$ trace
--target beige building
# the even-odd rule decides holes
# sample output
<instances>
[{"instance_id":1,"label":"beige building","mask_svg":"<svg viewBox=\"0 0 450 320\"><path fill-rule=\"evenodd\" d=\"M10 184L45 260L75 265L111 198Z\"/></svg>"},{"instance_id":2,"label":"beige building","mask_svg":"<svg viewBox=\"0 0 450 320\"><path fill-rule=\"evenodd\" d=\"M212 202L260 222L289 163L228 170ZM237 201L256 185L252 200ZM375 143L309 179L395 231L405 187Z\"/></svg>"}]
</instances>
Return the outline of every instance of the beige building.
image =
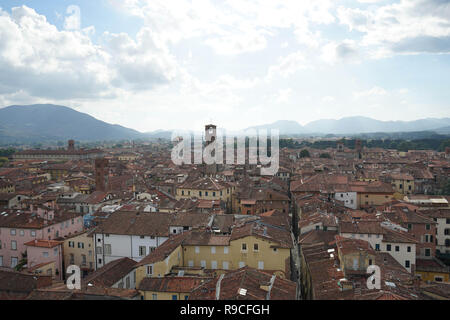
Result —
<instances>
[{"instance_id":1,"label":"beige building","mask_svg":"<svg viewBox=\"0 0 450 320\"><path fill-rule=\"evenodd\" d=\"M94 248L93 237L88 230L83 232L79 233L69 236L64 239L63 250L64 260L64 264L66 268L70 265L76 265L80 267L83 277L95 270L94 257Z\"/></svg>"},{"instance_id":2,"label":"beige building","mask_svg":"<svg viewBox=\"0 0 450 320\"><path fill-rule=\"evenodd\" d=\"M228 270L236 270L247 266L257 269L270 271L282 278L290 278L290 250L292 246L292 240L290 232L281 228L268 225L263 225L256 221L251 221L240 225L236 225L230 235L219 235L203 230L193 230L170 238L159 247L151 254L144 258L137 266L137 286L146 277L162 277L172 272L175 267L183 267L185 274L207 275L224 273Z\"/></svg>"}]
</instances>

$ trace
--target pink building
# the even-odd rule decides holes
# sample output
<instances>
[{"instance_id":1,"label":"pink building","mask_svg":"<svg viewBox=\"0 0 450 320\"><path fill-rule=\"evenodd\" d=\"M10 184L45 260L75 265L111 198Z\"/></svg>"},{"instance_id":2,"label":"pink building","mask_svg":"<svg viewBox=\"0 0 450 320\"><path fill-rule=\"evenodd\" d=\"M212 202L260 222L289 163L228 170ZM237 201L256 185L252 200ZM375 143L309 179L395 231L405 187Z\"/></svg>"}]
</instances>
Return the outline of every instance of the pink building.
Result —
<instances>
[{"instance_id":1,"label":"pink building","mask_svg":"<svg viewBox=\"0 0 450 320\"><path fill-rule=\"evenodd\" d=\"M27 255L27 264L28 268L31 268L51 262L55 262L55 273L51 275L57 280L62 280L63 274L62 266L63 256L62 250L63 246L63 241L49 240L38 240L36 239L29 242L25 243Z\"/></svg>"},{"instance_id":2,"label":"pink building","mask_svg":"<svg viewBox=\"0 0 450 320\"><path fill-rule=\"evenodd\" d=\"M81 214L72 212L60 211L56 211L53 209L41 206L32 208L31 211L9 210L0 211L0 267L7 267L14 268L26 256L27 250L25 243L35 240L53 240L57 238L74 234L83 230L83 218Z\"/></svg>"}]
</instances>

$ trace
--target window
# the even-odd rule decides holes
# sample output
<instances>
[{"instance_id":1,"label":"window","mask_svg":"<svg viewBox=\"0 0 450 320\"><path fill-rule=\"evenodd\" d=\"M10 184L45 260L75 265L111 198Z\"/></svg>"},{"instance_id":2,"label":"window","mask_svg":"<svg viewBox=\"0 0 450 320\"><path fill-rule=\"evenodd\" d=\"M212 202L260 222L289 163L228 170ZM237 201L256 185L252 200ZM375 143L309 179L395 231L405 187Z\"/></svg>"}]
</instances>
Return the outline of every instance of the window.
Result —
<instances>
[{"instance_id":1,"label":"window","mask_svg":"<svg viewBox=\"0 0 450 320\"><path fill-rule=\"evenodd\" d=\"M444 230L444 235L450 235L450 228L449 230L448 228Z\"/></svg>"},{"instance_id":2,"label":"window","mask_svg":"<svg viewBox=\"0 0 450 320\"><path fill-rule=\"evenodd\" d=\"M206 268L206 261L205 260L201 260L200 264L202 268Z\"/></svg>"},{"instance_id":3,"label":"window","mask_svg":"<svg viewBox=\"0 0 450 320\"><path fill-rule=\"evenodd\" d=\"M228 270L229 269L229 265L228 261L223 261L223 268L224 270Z\"/></svg>"},{"instance_id":4,"label":"window","mask_svg":"<svg viewBox=\"0 0 450 320\"><path fill-rule=\"evenodd\" d=\"M199 253L199 251L200 251L198 246L196 246L195 249L195 253Z\"/></svg>"},{"instance_id":5,"label":"window","mask_svg":"<svg viewBox=\"0 0 450 320\"><path fill-rule=\"evenodd\" d=\"M152 300L157 300L157 294L152 294Z\"/></svg>"},{"instance_id":6,"label":"window","mask_svg":"<svg viewBox=\"0 0 450 320\"><path fill-rule=\"evenodd\" d=\"M0 256L0 267L4 266L3 265L3 256Z\"/></svg>"},{"instance_id":7,"label":"window","mask_svg":"<svg viewBox=\"0 0 450 320\"><path fill-rule=\"evenodd\" d=\"M85 266L87 262L86 255L83 254L81 255L82 259L82 265Z\"/></svg>"},{"instance_id":8,"label":"window","mask_svg":"<svg viewBox=\"0 0 450 320\"><path fill-rule=\"evenodd\" d=\"M111 245L112 244L105 244L105 255L111 255L112 250Z\"/></svg>"},{"instance_id":9,"label":"window","mask_svg":"<svg viewBox=\"0 0 450 320\"><path fill-rule=\"evenodd\" d=\"M98 263L101 264L102 264L102 259L100 259L102 258L98 259Z\"/></svg>"},{"instance_id":10,"label":"window","mask_svg":"<svg viewBox=\"0 0 450 320\"><path fill-rule=\"evenodd\" d=\"M229 250L229 248L228 247L224 247L224 254L228 254Z\"/></svg>"},{"instance_id":11,"label":"window","mask_svg":"<svg viewBox=\"0 0 450 320\"><path fill-rule=\"evenodd\" d=\"M438 282L443 282L443 278L438 276L435 276L435 281Z\"/></svg>"},{"instance_id":12,"label":"window","mask_svg":"<svg viewBox=\"0 0 450 320\"><path fill-rule=\"evenodd\" d=\"M376 251L380 251L380 244L375 244L375 249Z\"/></svg>"},{"instance_id":13,"label":"window","mask_svg":"<svg viewBox=\"0 0 450 320\"><path fill-rule=\"evenodd\" d=\"M139 246L139 256L141 257L146 256L146 246Z\"/></svg>"},{"instance_id":14,"label":"window","mask_svg":"<svg viewBox=\"0 0 450 320\"><path fill-rule=\"evenodd\" d=\"M258 252L259 251L259 247L258 243L256 243L255 242L254 247L253 251L255 252Z\"/></svg>"},{"instance_id":15,"label":"window","mask_svg":"<svg viewBox=\"0 0 450 320\"><path fill-rule=\"evenodd\" d=\"M408 229L412 230L412 224L409 224L407 225Z\"/></svg>"},{"instance_id":16,"label":"window","mask_svg":"<svg viewBox=\"0 0 450 320\"><path fill-rule=\"evenodd\" d=\"M216 253L216 248L217 247L213 246L211 248L211 253L214 254Z\"/></svg>"},{"instance_id":17,"label":"window","mask_svg":"<svg viewBox=\"0 0 450 320\"><path fill-rule=\"evenodd\" d=\"M147 266L147 275L152 275L153 273L153 266L151 265L149 266Z\"/></svg>"},{"instance_id":18,"label":"window","mask_svg":"<svg viewBox=\"0 0 450 320\"><path fill-rule=\"evenodd\" d=\"M388 244L386 246L386 251L391 251L391 246L392 245Z\"/></svg>"},{"instance_id":19,"label":"window","mask_svg":"<svg viewBox=\"0 0 450 320\"><path fill-rule=\"evenodd\" d=\"M130 289L130 278L128 277L126 277L126 288L129 289Z\"/></svg>"},{"instance_id":20,"label":"window","mask_svg":"<svg viewBox=\"0 0 450 320\"><path fill-rule=\"evenodd\" d=\"M430 230L430 225L428 224L426 224L426 230Z\"/></svg>"},{"instance_id":21,"label":"window","mask_svg":"<svg viewBox=\"0 0 450 320\"><path fill-rule=\"evenodd\" d=\"M20 230L19 232L20 236L24 236L24 230Z\"/></svg>"},{"instance_id":22,"label":"window","mask_svg":"<svg viewBox=\"0 0 450 320\"><path fill-rule=\"evenodd\" d=\"M426 257L431 256L431 250L428 248L426 248L425 251L425 256L428 256Z\"/></svg>"},{"instance_id":23,"label":"window","mask_svg":"<svg viewBox=\"0 0 450 320\"><path fill-rule=\"evenodd\" d=\"M16 235L16 229L11 229L10 234L14 236Z\"/></svg>"},{"instance_id":24,"label":"window","mask_svg":"<svg viewBox=\"0 0 450 320\"><path fill-rule=\"evenodd\" d=\"M11 242L11 250L17 250L17 242L13 240Z\"/></svg>"},{"instance_id":25,"label":"window","mask_svg":"<svg viewBox=\"0 0 450 320\"><path fill-rule=\"evenodd\" d=\"M247 244L246 243L242 243L241 251L246 252L247 250Z\"/></svg>"},{"instance_id":26,"label":"window","mask_svg":"<svg viewBox=\"0 0 450 320\"><path fill-rule=\"evenodd\" d=\"M208 192L206 190L205 192L205 196L208 196Z\"/></svg>"},{"instance_id":27,"label":"window","mask_svg":"<svg viewBox=\"0 0 450 320\"><path fill-rule=\"evenodd\" d=\"M96 247L96 253L98 254L102 254L103 252L103 248L101 246L97 246L99 247Z\"/></svg>"},{"instance_id":28,"label":"window","mask_svg":"<svg viewBox=\"0 0 450 320\"><path fill-rule=\"evenodd\" d=\"M215 197L216 196L216 192L213 192L213 196Z\"/></svg>"},{"instance_id":29,"label":"window","mask_svg":"<svg viewBox=\"0 0 450 320\"><path fill-rule=\"evenodd\" d=\"M395 246L395 251L397 252L401 251L400 250L399 246Z\"/></svg>"},{"instance_id":30,"label":"window","mask_svg":"<svg viewBox=\"0 0 450 320\"><path fill-rule=\"evenodd\" d=\"M211 268L213 269L217 269L217 261L211 261Z\"/></svg>"},{"instance_id":31,"label":"window","mask_svg":"<svg viewBox=\"0 0 450 320\"><path fill-rule=\"evenodd\" d=\"M35 237L36 235L36 231L32 230L31 231L31 237Z\"/></svg>"},{"instance_id":32,"label":"window","mask_svg":"<svg viewBox=\"0 0 450 320\"><path fill-rule=\"evenodd\" d=\"M43 252L43 256L46 257L50 256L49 255L48 252Z\"/></svg>"},{"instance_id":33,"label":"window","mask_svg":"<svg viewBox=\"0 0 450 320\"><path fill-rule=\"evenodd\" d=\"M71 253L70 256L70 262L68 263L73 264L74 264L74 254Z\"/></svg>"},{"instance_id":34,"label":"window","mask_svg":"<svg viewBox=\"0 0 450 320\"><path fill-rule=\"evenodd\" d=\"M245 262L240 261L239 264L239 268L241 268L245 267Z\"/></svg>"},{"instance_id":35,"label":"window","mask_svg":"<svg viewBox=\"0 0 450 320\"><path fill-rule=\"evenodd\" d=\"M189 260L188 263L188 267L193 267L194 265L194 261L193 260Z\"/></svg>"},{"instance_id":36,"label":"window","mask_svg":"<svg viewBox=\"0 0 450 320\"><path fill-rule=\"evenodd\" d=\"M145 239L145 236L140 236L140 239Z\"/></svg>"},{"instance_id":37,"label":"window","mask_svg":"<svg viewBox=\"0 0 450 320\"><path fill-rule=\"evenodd\" d=\"M258 261L258 269L263 270L264 270L264 261Z\"/></svg>"},{"instance_id":38,"label":"window","mask_svg":"<svg viewBox=\"0 0 450 320\"><path fill-rule=\"evenodd\" d=\"M408 268L410 267L410 261L409 260L405 260L405 267Z\"/></svg>"},{"instance_id":39,"label":"window","mask_svg":"<svg viewBox=\"0 0 450 320\"><path fill-rule=\"evenodd\" d=\"M177 300L177 295L172 295L172 300Z\"/></svg>"},{"instance_id":40,"label":"window","mask_svg":"<svg viewBox=\"0 0 450 320\"><path fill-rule=\"evenodd\" d=\"M78 248L80 248L84 249L84 243L82 242L78 242Z\"/></svg>"},{"instance_id":41,"label":"window","mask_svg":"<svg viewBox=\"0 0 450 320\"><path fill-rule=\"evenodd\" d=\"M11 257L11 268L13 268L17 266L18 262L18 258L16 257Z\"/></svg>"},{"instance_id":42,"label":"window","mask_svg":"<svg viewBox=\"0 0 450 320\"><path fill-rule=\"evenodd\" d=\"M407 252L411 252L411 247L409 245L407 248Z\"/></svg>"}]
</instances>

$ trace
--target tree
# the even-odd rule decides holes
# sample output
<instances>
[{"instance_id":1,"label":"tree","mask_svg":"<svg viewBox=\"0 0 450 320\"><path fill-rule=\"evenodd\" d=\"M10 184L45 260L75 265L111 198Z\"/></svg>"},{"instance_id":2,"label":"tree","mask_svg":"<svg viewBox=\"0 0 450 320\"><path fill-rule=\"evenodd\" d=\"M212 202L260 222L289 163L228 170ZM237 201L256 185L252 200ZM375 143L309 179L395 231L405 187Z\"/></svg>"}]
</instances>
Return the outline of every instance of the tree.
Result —
<instances>
[{"instance_id":1,"label":"tree","mask_svg":"<svg viewBox=\"0 0 450 320\"><path fill-rule=\"evenodd\" d=\"M320 158L324 158L331 159L331 158L330 154L326 153L322 153L321 155L320 153Z\"/></svg>"},{"instance_id":2,"label":"tree","mask_svg":"<svg viewBox=\"0 0 450 320\"><path fill-rule=\"evenodd\" d=\"M308 150L306 149L302 149L304 150L301 150L300 154L300 158L310 157L310 154Z\"/></svg>"}]
</instances>

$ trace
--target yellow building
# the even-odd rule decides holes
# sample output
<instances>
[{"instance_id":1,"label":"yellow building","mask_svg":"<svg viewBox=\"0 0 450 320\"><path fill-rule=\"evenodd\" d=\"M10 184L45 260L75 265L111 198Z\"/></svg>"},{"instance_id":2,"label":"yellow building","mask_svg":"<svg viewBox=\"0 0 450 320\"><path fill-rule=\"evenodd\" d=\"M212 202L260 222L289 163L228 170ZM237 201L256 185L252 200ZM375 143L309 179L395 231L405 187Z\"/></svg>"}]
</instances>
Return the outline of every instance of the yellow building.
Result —
<instances>
[{"instance_id":1,"label":"yellow building","mask_svg":"<svg viewBox=\"0 0 450 320\"><path fill-rule=\"evenodd\" d=\"M427 282L443 282L450 283L450 267L446 266L443 262L435 258L431 259L416 259L415 275L420 277L421 280Z\"/></svg>"},{"instance_id":2,"label":"yellow building","mask_svg":"<svg viewBox=\"0 0 450 320\"><path fill-rule=\"evenodd\" d=\"M350 184L350 190L357 193L357 209L366 206L375 206L382 205L392 200L393 200L395 192L393 188L390 184L379 181L371 182L365 182L355 181Z\"/></svg>"},{"instance_id":3,"label":"yellow building","mask_svg":"<svg viewBox=\"0 0 450 320\"><path fill-rule=\"evenodd\" d=\"M64 259L64 264L66 268L70 265L75 265L79 266L81 270L83 275L86 275L94 270L95 266L94 259L94 244L92 234L91 236L88 230L83 232L79 233L69 236L64 239L63 247Z\"/></svg>"},{"instance_id":4,"label":"yellow building","mask_svg":"<svg viewBox=\"0 0 450 320\"><path fill-rule=\"evenodd\" d=\"M37 275L44 275L51 276L55 279L56 271L56 265L55 261L49 261L51 262L47 262L39 264L27 269L26 272Z\"/></svg>"},{"instance_id":5,"label":"yellow building","mask_svg":"<svg viewBox=\"0 0 450 320\"><path fill-rule=\"evenodd\" d=\"M352 274L359 274L362 272L366 272L369 265L372 265L375 261L375 251L371 248L369 243L366 241L358 239L354 239L337 236L336 240L338 255L340 263L340 268L344 273L346 277Z\"/></svg>"},{"instance_id":6,"label":"yellow building","mask_svg":"<svg viewBox=\"0 0 450 320\"><path fill-rule=\"evenodd\" d=\"M191 291L195 288L213 278L197 277L167 277L156 278L147 277L142 280L137 288L139 291L143 300L188 300Z\"/></svg>"},{"instance_id":7,"label":"yellow building","mask_svg":"<svg viewBox=\"0 0 450 320\"><path fill-rule=\"evenodd\" d=\"M187 198L191 198L195 197L199 199L208 200L224 201L226 203L231 207L231 202L232 196L235 190L235 186L227 182L221 181L209 177L207 178L202 178L196 181L185 183L176 189L176 200Z\"/></svg>"},{"instance_id":8,"label":"yellow building","mask_svg":"<svg viewBox=\"0 0 450 320\"><path fill-rule=\"evenodd\" d=\"M403 195L412 194L414 193L414 177L408 174L393 174L392 176L391 174L392 181L392 185L396 192L403 194Z\"/></svg>"},{"instance_id":9,"label":"yellow building","mask_svg":"<svg viewBox=\"0 0 450 320\"><path fill-rule=\"evenodd\" d=\"M228 270L236 270L246 266L262 270L268 270L283 278L290 278L290 250L292 246L290 231L277 227L261 224L257 221L251 221L240 225L236 225L230 235L219 235L203 230L192 230L170 238L137 265L136 280L138 285L146 277L162 277L172 272L175 267L183 267L186 274L215 275L224 273Z\"/></svg>"},{"instance_id":10,"label":"yellow building","mask_svg":"<svg viewBox=\"0 0 450 320\"><path fill-rule=\"evenodd\" d=\"M13 183L5 181L5 180L0 179L0 193L14 193L15 191L15 187Z\"/></svg>"},{"instance_id":11,"label":"yellow building","mask_svg":"<svg viewBox=\"0 0 450 320\"><path fill-rule=\"evenodd\" d=\"M139 155L135 154L131 154L131 153L129 154L122 154L118 156L118 160L121 161L134 161L138 159L139 159Z\"/></svg>"}]
</instances>

